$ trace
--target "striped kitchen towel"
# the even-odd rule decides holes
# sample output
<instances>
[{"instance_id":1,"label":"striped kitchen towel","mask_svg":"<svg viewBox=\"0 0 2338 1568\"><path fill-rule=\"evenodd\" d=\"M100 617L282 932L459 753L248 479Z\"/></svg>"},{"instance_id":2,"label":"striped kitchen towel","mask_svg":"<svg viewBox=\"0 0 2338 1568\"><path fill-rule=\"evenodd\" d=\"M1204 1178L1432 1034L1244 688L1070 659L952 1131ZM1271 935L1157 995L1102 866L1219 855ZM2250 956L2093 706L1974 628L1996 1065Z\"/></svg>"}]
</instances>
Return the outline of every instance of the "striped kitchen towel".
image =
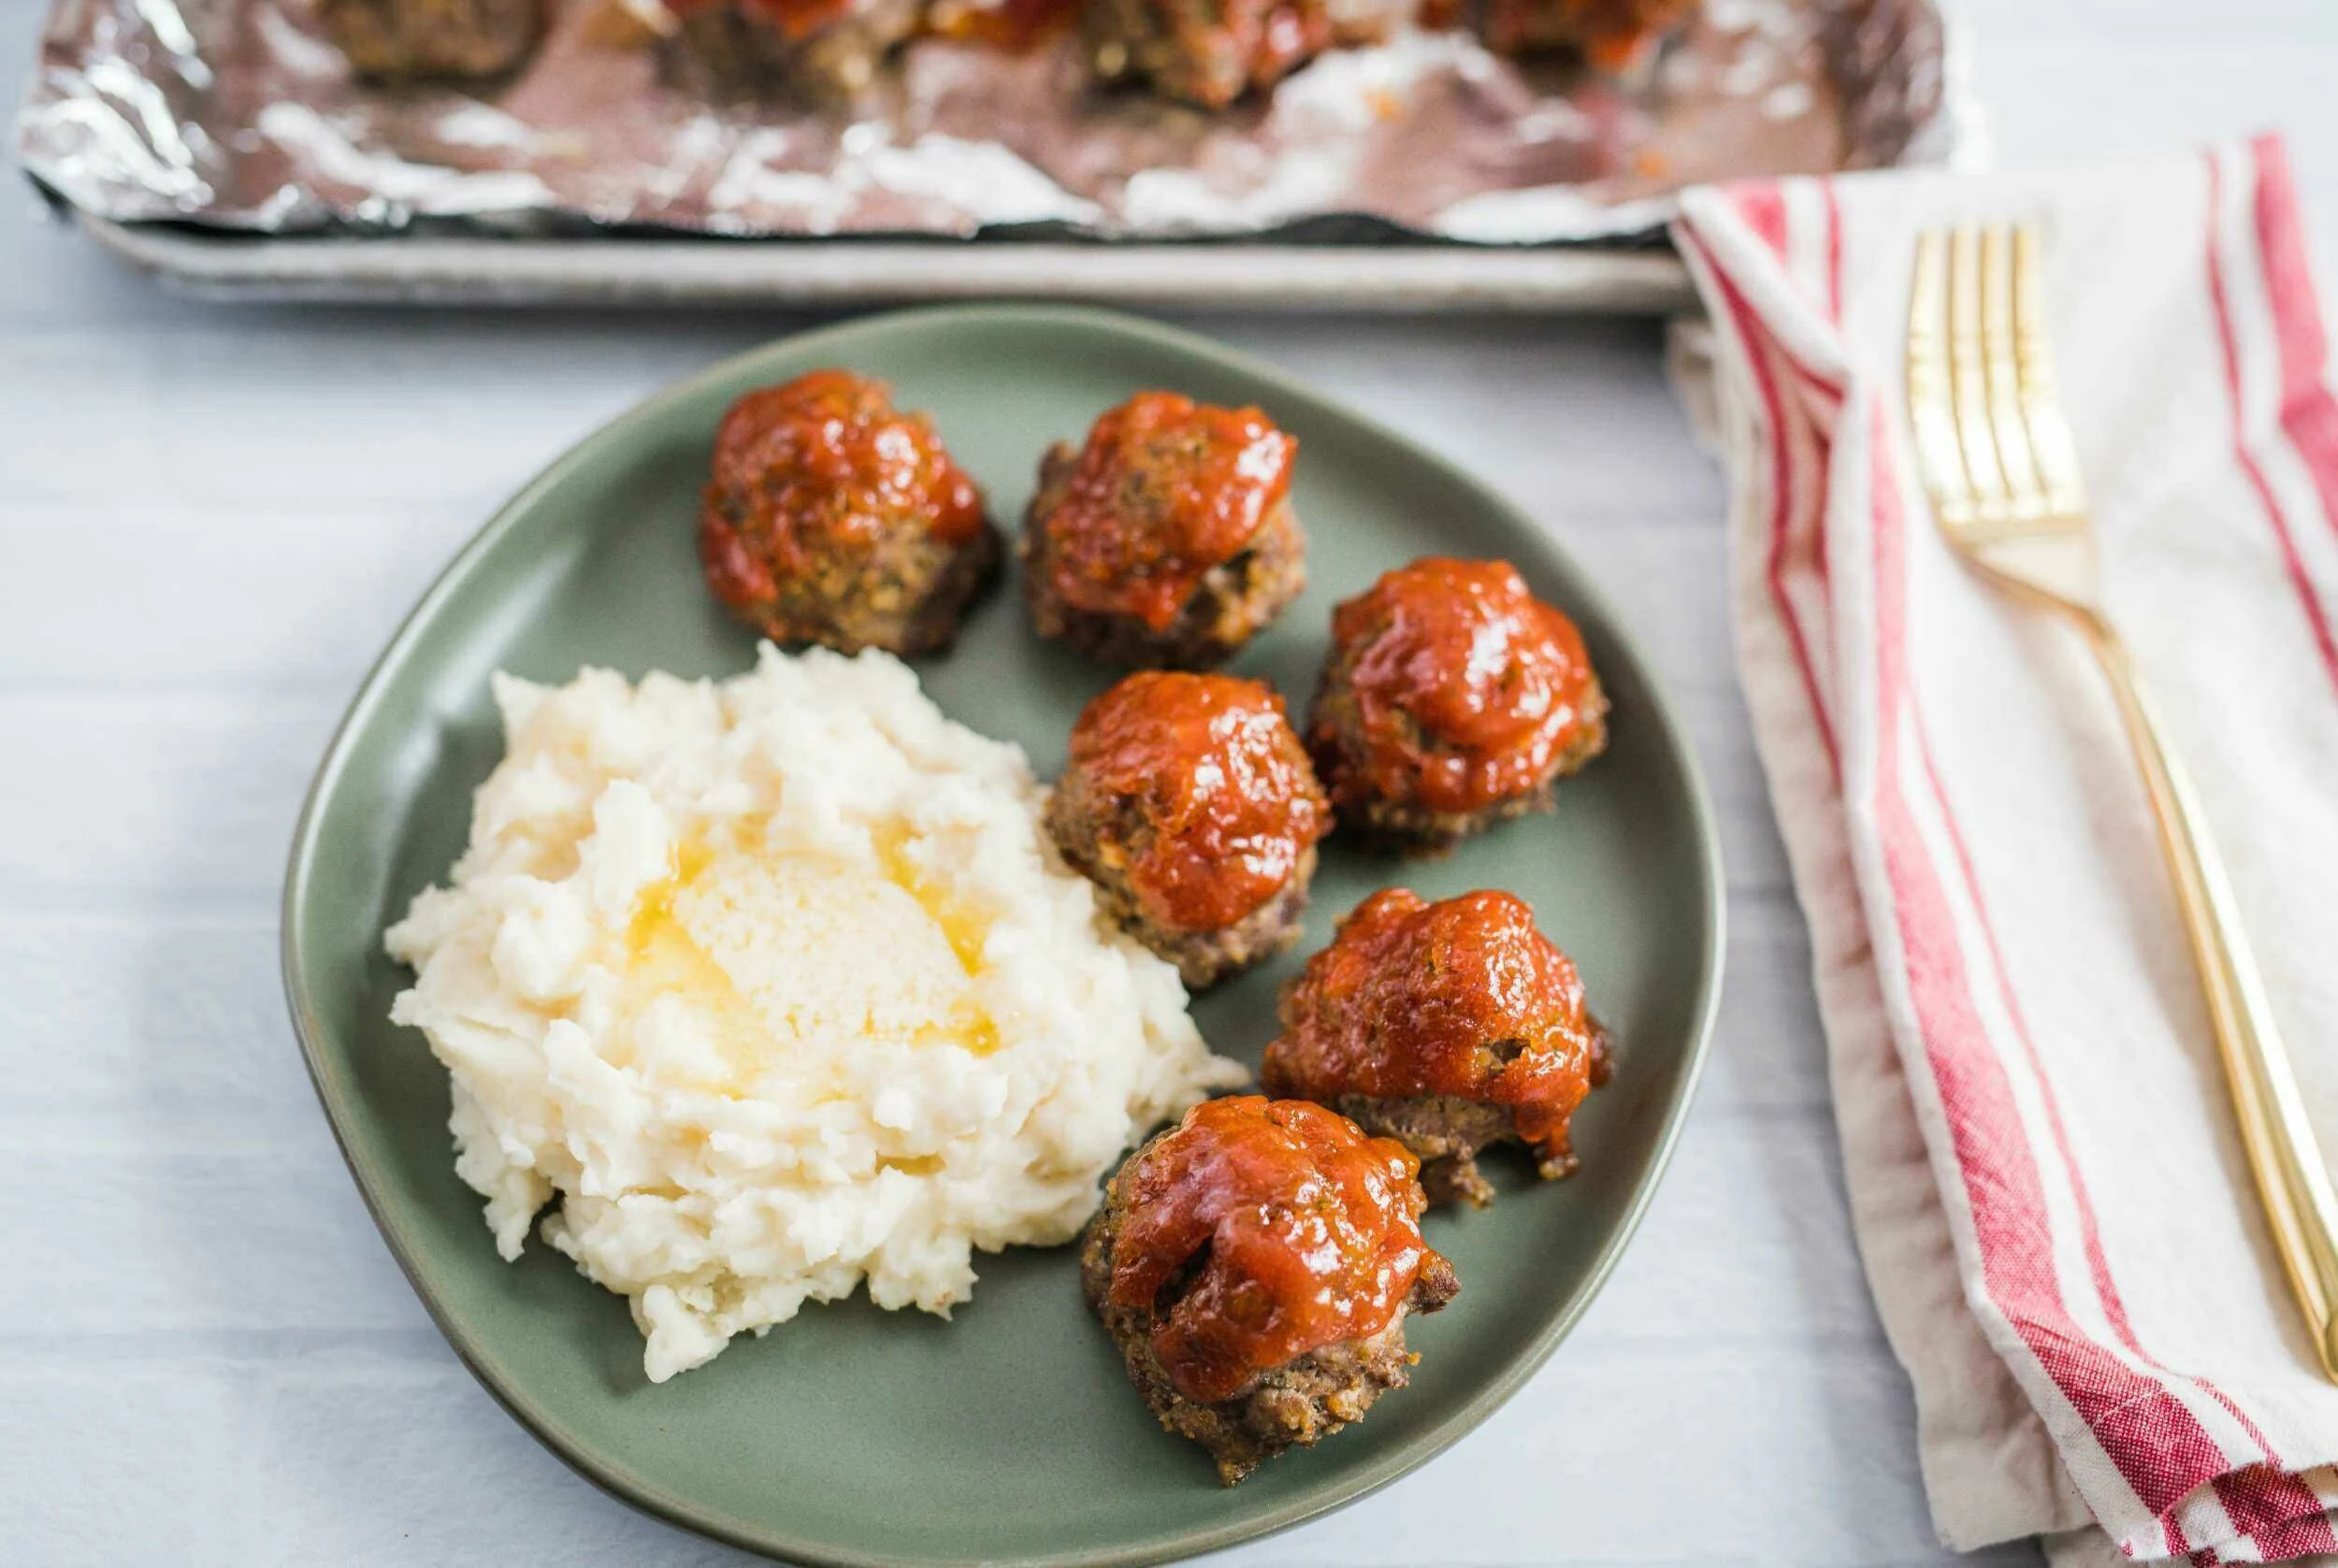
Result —
<instances>
[{"instance_id":1,"label":"striped kitchen towel","mask_svg":"<svg viewBox=\"0 0 2338 1568\"><path fill-rule=\"evenodd\" d=\"M1721 437L1730 476L1737 628L1744 687L1808 923L1855 1223L1885 1330L1915 1385L1920 1456L1938 1529L1956 1547L2042 1532L2058 1561L2188 1556L2201 1563L2281 1560L2338 1548L2338 1391L2319 1373L2257 1206L2146 805L2107 693L2075 635L1978 583L1940 541L1912 465L1901 394L1910 260L1920 227L1960 219L2035 219L2046 229L2055 349L2101 539L2107 597L2196 774L2324 1143L2338 1151L2338 410L2324 375L2327 346L2284 146L2273 137L2189 157L2033 177L1898 172L1694 191L1674 231L1714 321Z\"/></svg>"}]
</instances>

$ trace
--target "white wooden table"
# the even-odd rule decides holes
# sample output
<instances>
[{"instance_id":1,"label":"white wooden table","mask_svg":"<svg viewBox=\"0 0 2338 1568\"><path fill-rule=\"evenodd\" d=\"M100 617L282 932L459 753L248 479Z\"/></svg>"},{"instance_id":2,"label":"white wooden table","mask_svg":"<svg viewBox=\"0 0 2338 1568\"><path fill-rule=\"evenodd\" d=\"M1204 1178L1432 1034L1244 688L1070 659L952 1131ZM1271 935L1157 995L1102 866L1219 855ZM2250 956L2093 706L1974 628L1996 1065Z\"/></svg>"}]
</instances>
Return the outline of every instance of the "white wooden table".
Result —
<instances>
[{"instance_id":1,"label":"white wooden table","mask_svg":"<svg viewBox=\"0 0 2338 1568\"><path fill-rule=\"evenodd\" d=\"M0 197L0 1545L7 1563L603 1563L743 1561L737 1555L632 1513L575 1476L493 1405L435 1333L367 1219L310 1095L278 993L275 897L296 801L334 720L376 648L440 563L508 492L572 439L672 377L801 324L776 315L379 314L195 308L152 293L9 191ZM1477 469L1553 527L1617 597L1688 716L1717 798L1729 858L1731 968L1716 1054L1672 1171L1637 1243L1576 1335L1529 1389L1447 1457L1364 1504L1227 1558L1243 1563L1911 1562L1939 1559L1918 1489L1908 1390L1878 1331L1851 1242L1798 919L1731 673L1717 479L1667 396L1649 324L1241 319L1192 323L1320 382ZM2007 159L2136 151L2277 122L2291 129L2326 255L2338 222L2338 10L2324 0L2065 0L2047 20L2018 0L1971 5L1984 90ZM0 0L0 65L24 69L43 0Z\"/></svg>"}]
</instances>

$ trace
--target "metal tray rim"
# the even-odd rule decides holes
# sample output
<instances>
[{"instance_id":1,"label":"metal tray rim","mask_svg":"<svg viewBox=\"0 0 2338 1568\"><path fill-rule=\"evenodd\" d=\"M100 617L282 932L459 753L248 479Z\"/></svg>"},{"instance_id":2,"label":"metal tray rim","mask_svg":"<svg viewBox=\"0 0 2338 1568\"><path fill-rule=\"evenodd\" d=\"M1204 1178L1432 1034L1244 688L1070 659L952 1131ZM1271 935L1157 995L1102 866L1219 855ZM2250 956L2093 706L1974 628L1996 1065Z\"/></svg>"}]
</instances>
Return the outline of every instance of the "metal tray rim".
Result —
<instances>
[{"instance_id":1,"label":"metal tray rim","mask_svg":"<svg viewBox=\"0 0 2338 1568\"><path fill-rule=\"evenodd\" d=\"M1659 316L1691 308L1696 297L1684 266L1667 248L1603 246L1526 247L995 242L970 244L838 240L773 243L700 238L515 238L405 236L377 238L273 237L209 233L162 224L126 223L77 212L73 216L103 250L176 292L211 300L339 303L591 305L648 308L748 303L803 305L1011 297L1083 299L1137 305L1340 310L1566 310Z\"/></svg>"}]
</instances>

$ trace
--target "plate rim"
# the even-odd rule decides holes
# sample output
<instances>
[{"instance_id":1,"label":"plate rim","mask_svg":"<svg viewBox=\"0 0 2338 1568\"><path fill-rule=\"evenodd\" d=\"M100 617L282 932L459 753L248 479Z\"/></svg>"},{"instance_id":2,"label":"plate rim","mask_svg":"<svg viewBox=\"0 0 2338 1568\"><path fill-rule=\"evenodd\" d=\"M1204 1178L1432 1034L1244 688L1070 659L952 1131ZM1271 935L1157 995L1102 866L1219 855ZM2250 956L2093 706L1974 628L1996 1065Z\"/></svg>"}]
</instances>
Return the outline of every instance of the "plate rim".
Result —
<instances>
[{"instance_id":1,"label":"plate rim","mask_svg":"<svg viewBox=\"0 0 2338 1568\"><path fill-rule=\"evenodd\" d=\"M1605 592L1553 533L1498 490L1456 463L1294 375L1198 333L1111 309L1049 304L933 305L873 312L781 336L716 361L633 403L569 445L501 503L433 579L371 663L332 733L296 818L279 913L280 976L303 1062L333 1138L372 1222L433 1324L469 1374L524 1430L601 1491L669 1523L754 1553L811 1568L1113 1568L1176 1561L1277 1533L1369 1496L1446 1451L1484 1422L1543 1367L1595 1300L1631 1243L1669 1165L1710 1056L1725 965L1726 892L1721 840L1700 762L1654 668ZM584 1442L498 1374L462 1320L442 1313L423 1267L375 1195L392 1185L353 1144L343 1127L354 1099L317 1044L328 1033L310 996L301 931L322 848L320 809L337 786L392 674L412 655L425 625L536 502L617 432L730 377L743 364L785 347L800 351L860 337L878 327L1021 324L1083 326L1205 360L1260 383L1277 396L1328 409L1438 478L1486 496L1517 525L1543 539L1573 569L1579 592L1645 681L1658 731L1679 766L1686 788L1704 911L1694 1015L1685 1062L1662 1109L1662 1126L1613 1230L1566 1306L1543 1324L1525 1346L1445 1419L1362 1468L1255 1518L1187 1531L1102 1552L1052 1551L1004 1558L880 1556L753 1526L653 1483Z\"/></svg>"}]
</instances>

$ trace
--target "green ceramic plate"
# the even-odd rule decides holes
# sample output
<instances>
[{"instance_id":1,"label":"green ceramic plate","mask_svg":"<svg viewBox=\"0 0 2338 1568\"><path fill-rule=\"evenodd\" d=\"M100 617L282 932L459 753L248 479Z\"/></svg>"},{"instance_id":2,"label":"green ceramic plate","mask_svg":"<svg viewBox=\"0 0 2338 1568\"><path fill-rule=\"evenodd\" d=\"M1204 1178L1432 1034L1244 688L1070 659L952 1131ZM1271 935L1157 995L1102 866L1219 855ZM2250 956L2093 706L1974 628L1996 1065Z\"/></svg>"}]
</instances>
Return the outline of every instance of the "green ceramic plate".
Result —
<instances>
[{"instance_id":1,"label":"green ceramic plate","mask_svg":"<svg viewBox=\"0 0 2338 1568\"><path fill-rule=\"evenodd\" d=\"M1580 1315L1624 1245L1658 1176L1696 1081L1720 983L1722 907L1716 841L1691 755L1647 669L1596 591L1538 526L1466 475L1297 383L1197 338L1127 318L1063 309L975 308L901 313L816 331L729 361L653 399L582 442L504 508L424 598L367 680L324 761L296 836L282 916L290 1008L325 1108L385 1238L456 1351L515 1417L583 1473L628 1501L711 1535L805 1563L1140 1563L1221 1546L1306 1519L1399 1476L1460 1438L1528 1378ZM1306 703L1334 605L1389 567L1425 553L1506 557L1580 623L1615 705L1611 750L1563 790L1560 812L1491 832L1442 863L1403 863L1326 846L1306 950L1364 894L1400 881L1433 898L1496 885L1530 899L1547 931L1573 956L1620 1046L1617 1075L1577 1119L1581 1174L1547 1187L1504 1164L1496 1206L1429 1221L1465 1286L1454 1306L1407 1330L1422 1359L1412 1383L1351 1430L1223 1490L1199 1450L1159 1431L1082 1302L1070 1247L984 1259L974 1300L950 1321L850 1302L821 1307L659 1388L647 1384L627 1309L539 1244L515 1266L498 1260L476 1199L452 1172L446 1080L419 1035L386 1022L404 973L382 954L380 933L458 854L473 790L499 757L488 672L565 682L584 664L720 677L749 668L753 640L714 608L698 582L692 528L716 419L743 390L834 363L890 380L903 406L926 409L1006 522L1019 518L1040 451L1139 388L1167 386L1219 404L1258 403L1301 441L1294 500L1309 534L1311 587L1236 664ZM929 691L958 720L1022 744L1045 775L1059 769L1069 723L1108 675L1032 637L1012 583L978 608L956 653L920 667ZM1212 993L1196 1014L1216 1047L1255 1064L1292 958Z\"/></svg>"}]
</instances>

